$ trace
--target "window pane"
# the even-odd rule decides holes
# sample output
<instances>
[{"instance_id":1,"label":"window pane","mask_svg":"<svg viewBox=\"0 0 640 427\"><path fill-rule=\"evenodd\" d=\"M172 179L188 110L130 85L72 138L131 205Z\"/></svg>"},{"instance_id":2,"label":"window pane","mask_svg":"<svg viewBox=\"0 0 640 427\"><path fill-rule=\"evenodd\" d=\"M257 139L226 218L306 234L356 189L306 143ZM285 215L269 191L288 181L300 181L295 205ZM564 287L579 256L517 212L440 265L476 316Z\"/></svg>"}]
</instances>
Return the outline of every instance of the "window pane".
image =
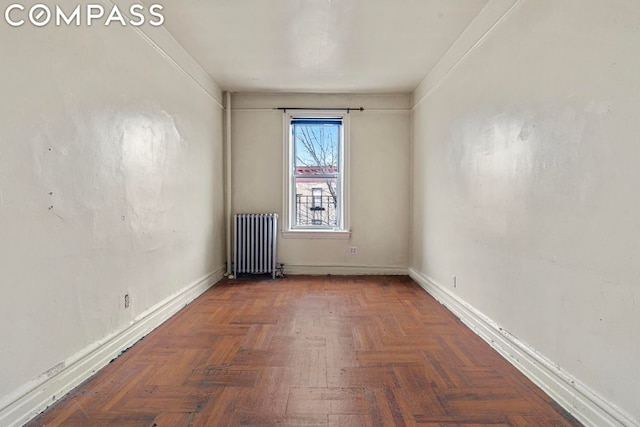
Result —
<instances>
[{"instance_id":1,"label":"window pane","mask_svg":"<svg viewBox=\"0 0 640 427\"><path fill-rule=\"evenodd\" d=\"M295 174L300 175L329 174L338 172L340 145L341 126L334 121L329 123L321 123L305 122L293 124L293 130L295 157Z\"/></svg>"},{"instance_id":2,"label":"window pane","mask_svg":"<svg viewBox=\"0 0 640 427\"><path fill-rule=\"evenodd\" d=\"M295 178L296 197L295 200L295 225L300 226L316 226L330 228L335 228L337 225L337 178L315 178L311 176Z\"/></svg>"}]
</instances>

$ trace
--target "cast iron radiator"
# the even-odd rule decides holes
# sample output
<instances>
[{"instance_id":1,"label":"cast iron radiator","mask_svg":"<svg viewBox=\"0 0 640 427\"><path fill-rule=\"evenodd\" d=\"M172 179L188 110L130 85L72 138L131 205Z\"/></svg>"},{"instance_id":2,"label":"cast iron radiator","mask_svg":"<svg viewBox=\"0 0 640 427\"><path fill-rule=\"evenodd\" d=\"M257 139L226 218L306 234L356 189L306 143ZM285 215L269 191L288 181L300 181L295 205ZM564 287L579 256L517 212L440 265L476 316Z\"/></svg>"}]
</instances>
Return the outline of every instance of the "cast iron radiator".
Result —
<instances>
[{"instance_id":1,"label":"cast iron radiator","mask_svg":"<svg viewBox=\"0 0 640 427\"><path fill-rule=\"evenodd\" d=\"M274 279L276 275L277 265L277 225L278 215L274 213L267 214L236 214L234 224L234 256L233 271L235 278L240 273L260 274L271 273Z\"/></svg>"}]
</instances>

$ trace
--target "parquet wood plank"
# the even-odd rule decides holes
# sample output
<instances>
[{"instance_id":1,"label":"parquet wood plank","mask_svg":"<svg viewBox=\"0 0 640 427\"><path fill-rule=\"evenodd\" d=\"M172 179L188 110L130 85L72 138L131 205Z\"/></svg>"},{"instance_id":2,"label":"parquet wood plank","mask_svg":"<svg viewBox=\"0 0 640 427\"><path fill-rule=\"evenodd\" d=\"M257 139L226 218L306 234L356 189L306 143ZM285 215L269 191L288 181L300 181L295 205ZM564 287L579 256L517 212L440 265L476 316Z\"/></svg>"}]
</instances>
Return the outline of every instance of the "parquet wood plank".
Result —
<instances>
[{"instance_id":1,"label":"parquet wood plank","mask_svg":"<svg viewBox=\"0 0 640 427\"><path fill-rule=\"evenodd\" d=\"M383 388L372 388L368 389L372 395L367 400L367 402L374 407L370 407L370 412L377 411L383 421L381 425L406 426L407 424L406 417L413 421L413 417L408 414L404 414L392 388L385 387Z\"/></svg>"},{"instance_id":2,"label":"parquet wood plank","mask_svg":"<svg viewBox=\"0 0 640 427\"><path fill-rule=\"evenodd\" d=\"M371 423L366 415L362 415L358 414L355 415L351 414L347 415L343 414L330 414L328 417L328 425L335 427L363 427L371 425Z\"/></svg>"},{"instance_id":3,"label":"parquet wood plank","mask_svg":"<svg viewBox=\"0 0 640 427\"><path fill-rule=\"evenodd\" d=\"M322 414L319 415L311 414L296 416L279 415L275 416L271 415L266 415L256 416L249 414L242 419L241 426L256 427L321 427L336 426L336 424L329 423L329 416Z\"/></svg>"},{"instance_id":4,"label":"parquet wood plank","mask_svg":"<svg viewBox=\"0 0 640 427\"><path fill-rule=\"evenodd\" d=\"M194 425L194 419L196 415L195 413L185 413L163 412L158 415L148 427L190 427Z\"/></svg>"},{"instance_id":5,"label":"parquet wood plank","mask_svg":"<svg viewBox=\"0 0 640 427\"><path fill-rule=\"evenodd\" d=\"M393 388L399 386L397 378L392 367L388 366L377 367L357 367L329 368L327 372L327 387L338 387L342 386L349 387L374 388Z\"/></svg>"},{"instance_id":6,"label":"parquet wood plank","mask_svg":"<svg viewBox=\"0 0 640 427\"><path fill-rule=\"evenodd\" d=\"M226 387L253 387L260 373L259 368L247 369L242 369L237 367L217 366L206 366L193 369L184 384L195 388Z\"/></svg>"},{"instance_id":7,"label":"parquet wood plank","mask_svg":"<svg viewBox=\"0 0 640 427\"><path fill-rule=\"evenodd\" d=\"M204 426L224 426L222 425L235 426L240 425L246 410L250 389L230 386L224 388L217 399L212 399L202 412L197 414L193 424Z\"/></svg>"},{"instance_id":8,"label":"parquet wood plank","mask_svg":"<svg viewBox=\"0 0 640 427\"><path fill-rule=\"evenodd\" d=\"M139 412L156 414L164 412L167 408L171 408L171 412L176 413L195 413L200 411L210 399L210 394L204 389L196 390L190 387L158 386L145 386L130 391L118 401L115 402L119 412Z\"/></svg>"},{"instance_id":9,"label":"parquet wood plank","mask_svg":"<svg viewBox=\"0 0 640 427\"><path fill-rule=\"evenodd\" d=\"M579 426L575 420L443 307L407 277L297 277L272 280L259 277L220 282L37 418L27 426L287 426L498 426Z\"/></svg>"},{"instance_id":10,"label":"parquet wood plank","mask_svg":"<svg viewBox=\"0 0 640 427\"><path fill-rule=\"evenodd\" d=\"M327 387L319 388L306 388L301 387L290 389L286 412L288 415L311 414L365 414L368 412L363 389L346 387L332 388Z\"/></svg>"}]
</instances>

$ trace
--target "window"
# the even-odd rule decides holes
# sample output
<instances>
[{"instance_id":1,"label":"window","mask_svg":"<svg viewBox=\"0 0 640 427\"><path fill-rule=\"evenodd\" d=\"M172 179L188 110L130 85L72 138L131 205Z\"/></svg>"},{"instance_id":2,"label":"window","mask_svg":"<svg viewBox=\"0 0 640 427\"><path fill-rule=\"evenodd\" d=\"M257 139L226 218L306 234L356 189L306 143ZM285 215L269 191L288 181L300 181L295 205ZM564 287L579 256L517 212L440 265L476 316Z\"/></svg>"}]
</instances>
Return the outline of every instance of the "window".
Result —
<instances>
[{"instance_id":1,"label":"window","mask_svg":"<svg viewBox=\"0 0 640 427\"><path fill-rule=\"evenodd\" d=\"M347 228L347 204L345 178L346 174L346 118L344 114L310 112L308 113L286 114L287 140L286 166L288 171L285 184L286 202L285 210L288 214L286 231L297 232L345 232Z\"/></svg>"}]
</instances>

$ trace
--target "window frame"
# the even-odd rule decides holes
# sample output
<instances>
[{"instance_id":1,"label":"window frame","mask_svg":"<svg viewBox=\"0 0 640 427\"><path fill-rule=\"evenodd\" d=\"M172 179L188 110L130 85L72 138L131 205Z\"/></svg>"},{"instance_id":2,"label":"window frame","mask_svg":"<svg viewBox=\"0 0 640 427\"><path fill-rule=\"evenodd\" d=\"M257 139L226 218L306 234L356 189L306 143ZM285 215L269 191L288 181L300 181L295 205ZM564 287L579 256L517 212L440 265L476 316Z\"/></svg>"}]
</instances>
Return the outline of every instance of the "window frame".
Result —
<instances>
[{"instance_id":1,"label":"window frame","mask_svg":"<svg viewBox=\"0 0 640 427\"><path fill-rule=\"evenodd\" d=\"M294 111L285 111L283 117L284 151L283 222L282 237L291 238L350 238L349 217L349 128L349 111L305 110L296 110ZM292 119L340 119L342 123L341 128L341 142L338 155L339 161L339 177L336 186L336 192L338 196L338 201L336 209L337 225L334 229L322 226L299 226L294 224L296 211L295 160L294 153L293 126Z\"/></svg>"}]
</instances>

